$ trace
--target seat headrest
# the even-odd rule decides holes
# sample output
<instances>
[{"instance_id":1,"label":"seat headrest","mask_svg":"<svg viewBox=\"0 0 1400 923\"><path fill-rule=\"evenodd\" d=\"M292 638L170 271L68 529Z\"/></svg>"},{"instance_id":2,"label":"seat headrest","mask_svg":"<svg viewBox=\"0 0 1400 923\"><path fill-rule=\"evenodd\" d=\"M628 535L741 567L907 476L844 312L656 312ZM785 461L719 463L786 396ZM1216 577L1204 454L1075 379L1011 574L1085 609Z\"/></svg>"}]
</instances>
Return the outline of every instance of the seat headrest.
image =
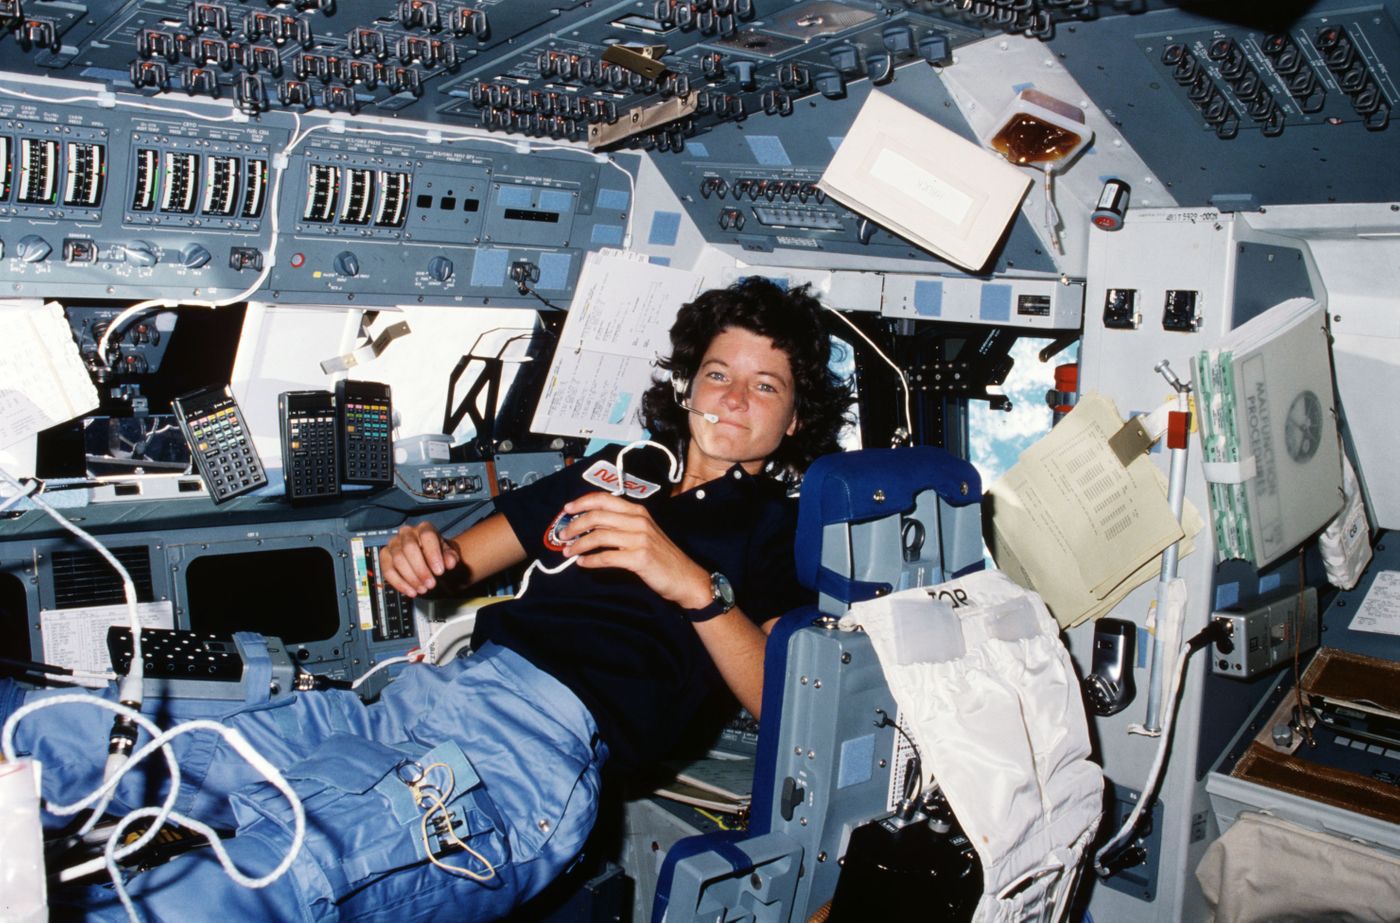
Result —
<instances>
[{"instance_id":1,"label":"seat headrest","mask_svg":"<svg viewBox=\"0 0 1400 923\"><path fill-rule=\"evenodd\" d=\"M868 449L830 454L814 460L804 477L801 489L795 550L798 579L806 588L829 591L833 578L847 583L854 592L838 594L849 601L874 595L873 586L862 588L850 582L850 575L822 574L822 539L825 526L837 523L855 524L913 511L918 495L932 489L948 506L961 507L981 503L981 476L970 463L934 446L916 446L893 449Z\"/></svg>"}]
</instances>

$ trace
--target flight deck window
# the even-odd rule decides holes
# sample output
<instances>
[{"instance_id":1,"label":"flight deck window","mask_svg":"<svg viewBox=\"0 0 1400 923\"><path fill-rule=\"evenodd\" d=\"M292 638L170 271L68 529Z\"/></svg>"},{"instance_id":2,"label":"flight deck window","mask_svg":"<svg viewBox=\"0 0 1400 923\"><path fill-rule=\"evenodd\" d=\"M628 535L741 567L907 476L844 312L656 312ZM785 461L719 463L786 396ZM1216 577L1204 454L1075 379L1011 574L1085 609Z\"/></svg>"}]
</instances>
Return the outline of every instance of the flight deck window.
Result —
<instances>
[{"instance_id":1,"label":"flight deck window","mask_svg":"<svg viewBox=\"0 0 1400 923\"><path fill-rule=\"evenodd\" d=\"M1010 411L991 410L985 401L970 400L968 411L969 459L981 474L984 491L1015 464L1020 454L1050 430L1052 423L1052 412L1046 400L1046 393L1054 387L1055 366L1077 361L1078 344L1056 354L1047 362L1042 362L1038 355L1052 340L1022 336L1010 350L1014 365L1001 389L1012 403Z\"/></svg>"}]
</instances>

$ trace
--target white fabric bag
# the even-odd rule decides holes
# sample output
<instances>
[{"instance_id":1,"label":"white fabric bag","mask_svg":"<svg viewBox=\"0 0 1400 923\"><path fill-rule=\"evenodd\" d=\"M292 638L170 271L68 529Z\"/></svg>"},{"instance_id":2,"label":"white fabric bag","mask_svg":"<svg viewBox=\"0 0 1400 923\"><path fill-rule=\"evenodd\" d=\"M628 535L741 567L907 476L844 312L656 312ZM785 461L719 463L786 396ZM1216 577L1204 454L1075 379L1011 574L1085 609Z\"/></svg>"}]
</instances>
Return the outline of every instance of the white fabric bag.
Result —
<instances>
[{"instance_id":1,"label":"white fabric bag","mask_svg":"<svg viewBox=\"0 0 1400 923\"><path fill-rule=\"evenodd\" d=\"M989 569L933 587L915 589L856 604L840 623L844 629L862 629L869 635L889 685L920 752L926 790L935 779L981 858L985 888L973 921L1050 921L1060 919L1068 905L1079 868L1101 818L1103 783L1102 769L1089 761L1090 746L1079 682L1056 625L1038 594L1020 588L1001 572Z\"/></svg>"}]
</instances>

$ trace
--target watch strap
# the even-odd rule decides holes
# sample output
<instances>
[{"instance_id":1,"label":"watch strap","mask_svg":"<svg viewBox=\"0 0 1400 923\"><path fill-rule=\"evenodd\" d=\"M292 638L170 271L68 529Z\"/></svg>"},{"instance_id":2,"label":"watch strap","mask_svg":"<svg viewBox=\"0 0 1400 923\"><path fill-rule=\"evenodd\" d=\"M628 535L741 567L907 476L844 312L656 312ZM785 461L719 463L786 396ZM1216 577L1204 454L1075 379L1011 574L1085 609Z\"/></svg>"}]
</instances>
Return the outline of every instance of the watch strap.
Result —
<instances>
[{"instance_id":1,"label":"watch strap","mask_svg":"<svg viewBox=\"0 0 1400 923\"><path fill-rule=\"evenodd\" d=\"M689 621L693 623L705 622L729 611L735 606L732 590L729 586L728 580L720 573L711 573L712 601L699 609L681 609L683 616Z\"/></svg>"}]
</instances>

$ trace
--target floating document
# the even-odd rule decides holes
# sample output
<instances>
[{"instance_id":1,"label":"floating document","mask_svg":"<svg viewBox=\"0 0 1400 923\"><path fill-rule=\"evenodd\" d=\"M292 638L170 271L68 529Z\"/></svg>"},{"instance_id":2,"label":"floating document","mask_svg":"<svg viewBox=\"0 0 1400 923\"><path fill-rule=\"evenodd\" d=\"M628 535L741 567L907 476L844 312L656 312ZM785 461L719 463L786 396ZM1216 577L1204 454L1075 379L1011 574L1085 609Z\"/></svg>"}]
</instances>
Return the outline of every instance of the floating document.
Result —
<instances>
[{"instance_id":1,"label":"floating document","mask_svg":"<svg viewBox=\"0 0 1400 923\"><path fill-rule=\"evenodd\" d=\"M9 446L51 427L91 411L99 405L98 395L84 364L61 306L57 303L19 302L0 302L7 319L6 343L0 354L0 447Z\"/></svg>"},{"instance_id":2,"label":"floating document","mask_svg":"<svg viewBox=\"0 0 1400 923\"><path fill-rule=\"evenodd\" d=\"M642 430L636 414L643 394L651 386L656 358L670 352L669 329L681 305L692 300L701 290L703 279L699 274L657 265L614 251L591 252L585 262L531 427L534 432L625 441L641 437Z\"/></svg>"},{"instance_id":3,"label":"floating document","mask_svg":"<svg viewBox=\"0 0 1400 923\"><path fill-rule=\"evenodd\" d=\"M1193 363L1193 376L1200 406L1199 425L1218 560L1242 559L1259 568L1271 563L1326 525L1338 513L1343 500L1341 454L1337 431L1325 308L1313 299L1299 298L1280 303L1231 332L1216 350L1202 351Z\"/></svg>"},{"instance_id":4,"label":"floating document","mask_svg":"<svg viewBox=\"0 0 1400 923\"><path fill-rule=\"evenodd\" d=\"M879 91L872 91L817 185L831 197L921 247L961 267L974 270L983 266L1017 212L1031 181L1021 171L925 115Z\"/></svg>"},{"instance_id":5,"label":"floating document","mask_svg":"<svg viewBox=\"0 0 1400 923\"><path fill-rule=\"evenodd\" d=\"M1161 551L1180 541L1183 555L1192 550L1188 537L1202 526L1199 516L1188 504L1183 514L1186 529L1175 519L1166 498L1165 479L1145 453L1123 466L1107 442L1124 424L1112 402L1092 391L1083 395L1074 410L1043 438L1022 454L1016 465L988 489L991 528L988 543L997 566L1019 584L1039 593L1061 626L1070 627L1108 612L1135 587L1158 576Z\"/></svg>"}]
</instances>

